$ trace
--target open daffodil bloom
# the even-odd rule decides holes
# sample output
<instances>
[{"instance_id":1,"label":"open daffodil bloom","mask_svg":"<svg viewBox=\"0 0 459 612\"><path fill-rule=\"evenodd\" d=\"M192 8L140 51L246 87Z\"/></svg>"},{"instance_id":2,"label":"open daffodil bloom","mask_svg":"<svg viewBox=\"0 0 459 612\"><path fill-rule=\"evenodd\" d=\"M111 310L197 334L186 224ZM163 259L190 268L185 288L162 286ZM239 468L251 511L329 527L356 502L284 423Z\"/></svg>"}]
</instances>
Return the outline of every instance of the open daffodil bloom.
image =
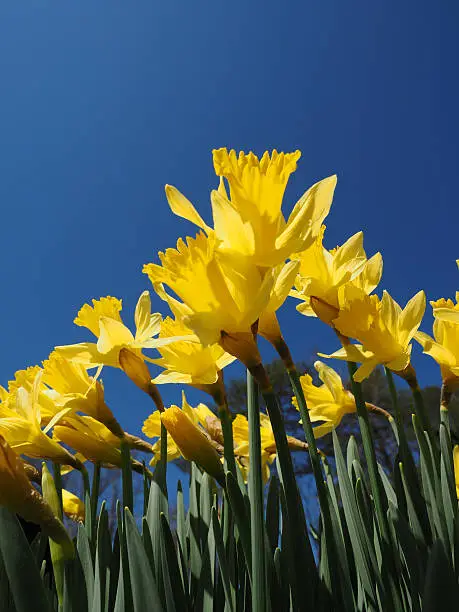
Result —
<instances>
[{"instance_id":1,"label":"open daffodil bloom","mask_svg":"<svg viewBox=\"0 0 459 612\"><path fill-rule=\"evenodd\" d=\"M329 177L312 186L297 202L286 222L281 209L284 193L289 177L295 170L297 161L301 155L299 151L292 153L265 152L261 159L252 153L247 154L222 148L213 151L214 166L217 175L228 181L230 191L229 197L222 181L218 190L214 190L211 195L214 227L210 228L203 220L192 204L174 187L166 186L166 194L172 211L196 224L208 234L215 233L218 243L218 249L222 252L250 257L258 267L267 268L280 264L293 253L302 251L310 245L318 234L320 227L330 208L336 183L336 176Z\"/></svg>"},{"instance_id":2,"label":"open daffodil bloom","mask_svg":"<svg viewBox=\"0 0 459 612\"><path fill-rule=\"evenodd\" d=\"M328 323L337 316L340 307L339 302L338 292L344 285L349 284L359 287L367 294L371 293L379 283L382 273L382 258L380 253L376 253L372 258L367 259L363 246L363 232L358 232L346 241L343 245L332 250L327 250L323 245L323 238L325 227L323 226L321 231L312 245L301 253L293 255L292 259L299 261L300 265L295 282L295 289L290 292L291 296L299 299L303 302L296 307L299 312L307 316L318 316Z\"/></svg>"},{"instance_id":3,"label":"open daffodil bloom","mask_svg":"<svg viewBox=\"0 0 459 612\"><path fill-rule=\"evenodd\" d=\"M459 291L456 294L456 304L450 299L441 299L437 301L432 301L433 314L435 319L433 329L434 339L425 333L419 332L415 333L415 338L421 345L425 353L429 355L439 364L441 371L443 383L453 389L459 387Z\"/></svg>"},{"instance_id":4,"label":"open daffodil bloom","mask_svg":"<svg viewBox=\"0 0 459 612\"><path fill-rule=\"evenodd\" d=\"M145 291L140 296L135 311L135 319L136 331L134 335L123 322L120 315L122 304L121 300L113 297L103 297L98 300L92 300L92 306L85 304L80 310L74 322L79 326L88 328L98 339L97 343L86 342L73 345L61 346L56 347L56 351L68 359L89 367L105 365L119 367L119 353L122 348L127 348L141 357L143 349L153 348L155 344L154 336L158 334L162 316L158 313L151 313L151 304L149 292Z\"/></svg>"},{"instance_id":5,"label":"open daffodil bloom","mask_svg":"<svg viewBox=\"0 0 459 612\"><path fill-rule=\"evenodd\" d=\"M163 253L159 253L161 265L151 263L144 266L143 271L147 274L154 286L159 286L161 298L164 293L160 284L166 284L182 301L181 303L172 296L166 297L174 311L179 315L185 325L193 331L205 347L219 342L225 350L241 359L245 364L252 359L258 360L259 356L253 339L252 326L269 304L276 278L280 276L283 268L279 266L263 275L248 257L224 254L217 251L215 235L207 236L200 233L194 238L188 238L186 243L180 238L177 243L177 249L168 249ZM285 295L291 287L286 286Z\"/></svg>"},{"instance_id":6,"label":"open daffodil bloom","mask_svg":"<svg viewBox=\"0 0 459 612\"><path fill-rule=\"evenodd\" d=\"M377 295L368 296L362 289L352 285L345 285L340 295L340 308L338 316L332 321L333 325L344 338L356 338L362 345L347 344L341 349L331 355L319 354L324 357L331 357L348 361L357 361L362 363L354 376L355 381L361 381L369 376L379 363L396 372L401 372L409 366L412 347L411 342L421 322L425 309L425 295L423 291L418 292L406 305L403 310L385 290L381 301Z\"/></svg>"},{"instance_id":7,"label":"open daffodil bloom","mask_svg":"<svg viewBox=\"0 0 459 612\"><path fill-rule=\"evenodd\" d=\"M319 361L315 361L314 366L323 384L319 386L314 385L311 377L308 373L300 377L301 384L309 411L310 419L313 423L322 422L314 428L314 437L319 438L332 431L332 429L338 426L345 415L356 412L356 406L354 397L352 393L344 388L341 378L337 372L330 367ZM292 398L293 403L298 410L297 398Z\"/></svg>"}]
</instances>

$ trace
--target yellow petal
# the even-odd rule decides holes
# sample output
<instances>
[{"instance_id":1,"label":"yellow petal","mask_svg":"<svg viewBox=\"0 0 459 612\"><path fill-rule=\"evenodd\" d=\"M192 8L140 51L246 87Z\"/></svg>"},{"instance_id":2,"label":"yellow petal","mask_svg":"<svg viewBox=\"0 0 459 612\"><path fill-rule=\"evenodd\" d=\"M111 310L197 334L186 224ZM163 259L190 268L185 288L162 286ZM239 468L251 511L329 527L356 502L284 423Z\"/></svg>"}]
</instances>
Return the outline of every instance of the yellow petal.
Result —
<instances>
[{"instance_id":1,"label":"yellow petal","mask_svg":"<svg viewBox=\"0 0 459 612\"><path fill-rule=\"evenodd\" d=\"M92 299L92 307L88 304L84 304L80 310L74 322L76 325L88 328L97 338L99 334L99 319L103 316L115 319L120 321L121 319L119 313L122 308L122 301L116 298L109 296L103 297L98 300Z\"/></svg>"},{"instance_id":2,"label":"yellow petal","mask_svg":"<svg viewBox=\"0 0 459 612\"><path fill-rule=\"evenodd\" d=\"M168 202L172 212L178 216L187 220L201 228L207 233L212 231L210 227L206 224L193 205L178 189L170 185L166 185L165 189Z\"/></svg>"},{"instance_id":3,"label":"yellow petal","mask_svg":"<svg viewBox=\"0 0 459 612\"><path fill-rule=\"evenodd\" d=\"M135 311L135 322L136 328L135 341L140 344L158 334L160 329L162 318L159 313L151 313L151 301L149 291L144 291L139 298Z\"/></svg>"},{"instance_id":4,"label":"yellow petal","mask_svg":"<svg viewBox=\"0 0 459 612\"><path fill-rule=\"evenodd\" d=\"M120 321L105 317L101 317L100 322L100 335L97 344L98 351L102 354L106 354L113 350L113 349L132 344L134 341L134 337L128 328Z\"/></svg>"},{"instance_id":5,"label":"yellow petal","mask_svg":"<svg viewBox=\"0 0 459 612\"><path fill-rule=\"evenodd\" d=\"M405 343L407 343L412 339L420 324L424 315L426 304L426 300L424 291L419 291L414 297L409 300L402 312L399 324L402 338Z\"/></svg>"},{"instance_id":6,"label":"yellow petal","mask_svg":"<svg viewBox=\"0 0 459 612\"><path fill-rule=\"evenodd\" d=\"M285 251L287 256L292 253L304 250L313 243L320 230L323 221L330 209L337 180L336 174L320 181L311 187L299 200L296 204L287 222L285 229L276 239L275 246L277 250Z\"/></svg>"}]
</instances>

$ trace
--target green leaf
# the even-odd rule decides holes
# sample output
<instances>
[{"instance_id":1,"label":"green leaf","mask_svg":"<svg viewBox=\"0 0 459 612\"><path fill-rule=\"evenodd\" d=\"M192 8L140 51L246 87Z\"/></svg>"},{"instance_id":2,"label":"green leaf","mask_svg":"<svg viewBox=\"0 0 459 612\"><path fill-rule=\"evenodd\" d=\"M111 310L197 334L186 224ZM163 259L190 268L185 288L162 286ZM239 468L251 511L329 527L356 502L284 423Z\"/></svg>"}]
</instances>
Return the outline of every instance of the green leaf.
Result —
<instances>
[{"instance_id":1,"label":"green leaf","mask_svg":"<svg viewBox=\"0 0 459 612\"><path fill-rule=\"evenodd\" d=\"M422 601L422 608L423 612L438 612L440 601L442 610L455 610L459 599L459 593L458 584L452 567L452 563L450 557L446 553L441 539L434 542L429 558L425 580L425 584Z\"/></svg>"},{"instance_id":2,"label":"green leaf","mask_svg":"<svg viewBox=\"0 0 459 612\"><path fill-rule=\"evenodd\" d=\"M188 531L190 564L190 593L193 600L195 596L198 588L202 565L200 536L201 538L201 527L199 501L200 497L201 475L197 466L192 462L191 467L188 520Z\"/></svg>"},{"instance_id":3,"label":"green leaf","mask_svg":"<svg viewBox=\"0 0 459 612\"><path fill-rule=\"evenodd\" d=\"M226 490L238 531L245 558L247 570L250 576L251 570L251 545L250 522L246 510L245 502L239 486L231 473L227 471L226 476Z\"/></svg>"},{"instance_id":4,"label":"green leaf","mask_svg":"<svg viewBox=\"0 0 459 612\"><path fill-rule=\"evenodd\" d=\"M163 574L165 578L164 582L166 590L166 599L168 603L167 609L170 610L174 609L178 612L184 612L190 608L190 605L182 579L181 571L173 537L167 519L163 513L160 518L162 533L161 548L162 552Z\"/></svg>"},{"instance_id":5,"label":"green leaf","mask_svg":"<svg viewBox=\"0 0 459 612\"><path fill-rule=\"evenodd\" d=\"M354 493L336 432L333 429L333 443L339 484L347 527L349 531L350 538L354 555L357 573L362 581L362 585L373 606L376 607L376 585L380 580L376 560L373 553L373 544L371 544L368 534L358 510L355 498Z\"/></svg>"},{"instance_id":6,"label":"green leaf","mask_svg":"<svg viewBox=\"0 0 459 612\"><path fill-rule=\"evenodd\" d=\"M230 612L234 612L235 600L234 587L231 581L221 528L218 518L216 509L212 508L212 528L214 532L214 536L220 571L220 575L222 580L226 603L229 608Z\"/></svg>"},{"instance_id":7,"label":"green leaf","mask_svg":"<svg viewBox=\"0 0 459 612\"><path fill-rule=\"evenodd\" d=\"M51 612L51 610L35 559L22 529L16 517L4 507L0 507L0 551L15 607L17 612Z\"/></svg>"},{"instance_id":8,"label":"green leaf","mask_svg":"<svg viewBox=\"0 0 459 612\"><path fill-rule=\"evenodd\" d=\"M78 525L77 542L77 551L81 564L86 586L88 609L91 609L93 599L94 585L94 569L91 552L90 544L86 528L81 524Z\"/></svg>"},{"instance_id":9,"label":"green leaf","mask_svg":"<svg viewBox=\"0 0 459 612\"><path fill-rule=\"evenodd\" d=\"M145 612L145 610L153 610L161 612L163 608L157 589L155 580L151 571L149 562L133 517L128 508L125 508L124 515L124 523L129 563L129 569L132 588L132 593L134 612Z\"/></svg>"},{"instance_id":10,"label":"green leaf","mask_svg":"<svg viewBox=\"0 0 459 612\"><path fill-rule=\"evenodd\" d=\"M258 386L250 372L247 372L248 423L249 427L249 449L250 465L248 477L248 486L250 505L250 516L252 584L252 606L253 612L266 612L266 575L264 541L264 496L261 439L260 422L259 393Z\"/></svg>"},{"instance_id":11,"label":"green leaf","mask_svg":"<svg viewBox=\"0 0 459 612\"><path fill-rule=\"evenodd\" d=\"M165 462L160 460L157 464L154 473L150 488L148 506L146 518L151 538L153 556L154 574L157 584L161 586L162 578L161 553L161 536L160 517L161 513L168 515L168 503L166 479L166 471Z\"/></svg>"},{"instance_id":12,"label":"green leaf","mask_svg":"<svg viewBox=\"0 0 459 612\"><path fill-rule=\"evenodd\" d=\"M280 522L279 488L279 481L276 475L273 475L270 480L268 490L266 505L266 527L271 553L273 556L279 542Z\"/></svg>"}]
</instances>

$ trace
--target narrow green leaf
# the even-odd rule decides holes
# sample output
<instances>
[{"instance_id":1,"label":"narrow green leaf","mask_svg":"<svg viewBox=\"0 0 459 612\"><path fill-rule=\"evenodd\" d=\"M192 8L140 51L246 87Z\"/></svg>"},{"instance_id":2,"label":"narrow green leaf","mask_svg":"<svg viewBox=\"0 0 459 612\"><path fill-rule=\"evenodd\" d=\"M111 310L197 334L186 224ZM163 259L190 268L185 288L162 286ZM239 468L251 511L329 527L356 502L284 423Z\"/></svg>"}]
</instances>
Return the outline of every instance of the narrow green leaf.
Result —
<instances>
[{"instance_id":1,"label":"narrow green leaf","mask_svg":"<svg viewBox=\"0 0 459 612\"><path fill-rule=\"evenodd\" d=\"M268 490L266 505L266 527L271 553L273 556L279 542L280 522L279 481L276 475L273 475L270 480Z\"/></svg>"},{"instance_id":2,"label":"narrow green leaf","mask_svg":"<svg viewBox=\"0 0 459 612\"><path fill-rule=\"evenodd\" d=\"M233 514L235 520L246 561L247 570L250 577L251 571L251 542L250 523L246 512L246 508L243 496L237 483L233 476L229 471L226 475L227 492Z\"/></svg>"},{"instance_id":3,"label":"narrow green leaf","mask_svg":"<svg viewBox=\"0 0 459 612\"><path fill-rule=\"evenodd\" d=\"M161 512L168 516L168 505L166 475L166 461L160 460L157 464L154 473L150 488L148 508L146 517L150 533L153 553L154 574L157 584L161 585L162 578L161 555L161 535L160 518Z\"/></svg>"},{"instance_id":4,"label":"narrow green leaf","mask_svg":"<svg viewBox=\"0 0 459 612\"><path fill-rule=\"evenodd\" d=\"M163 608L157 589L155 580L151 571L149 562L133 517L128 508L125 508L124 515L124 522L129 563L129 569L132 588L132 592L134 612L143 612L150 609L160 612Z\"/></svg>"},{"instance_id":5,"label":"narrow green leaf","mask_svg":"<svg viewBox=\"0 0 459 612\"><path fill-rule=\"evenodd\" d=\"M202 566L201 549L201 544L200 540L201 534L200 513L199 502L200 496L201 476L199 469L193 462L191 467L188 520L188 531L190 564L190 593L193 600L197 591Z\"/></svg>"},{"instance_id":6,"label":"narrow green leaf","mask_svg":"<svg viewBox=\"0 0 459 612\"><path fill-rule=\"evenodd\" d=\"M358 510L348 473L337 435L333 430L333 441L337 472L344 511L345 515L355 559L356 567L358 573L365 591L374 606L376 605L376 591L375 587L379 576L376 560L373 553L373 546L370 542L369 537Z\"/></svg>"},{"instance_id":7,"label":"narrow green leaf","mask_svg":"<svg viewBox=\"0 0 459 612\"><path fill-rule=\"evenodd\" d=\"M221 529L216 510L212 508L212 517L211 521L214 534L216 549L219 563L220 575L222 580L226 603L229 608L230 612L234 612L235 600L234 588L231 581Z\"/></svg>"},{"instance_id":8,"label":"narrow green leaf","mask_svg":"<svg viewBox=\"0 0 459 612\"><path fill-rule=\"evenodd\" d=\"M90 609L93 601L94 581L94 568L93 564L90 544L86 528L81 524L78 525L77 542L77 548L78 554L81 564L86 586L88 609Z\"/></svg>"},{"instance_id":9,"label":"narrow green leaf","mask_svg":"<svg viewBox=\"0 0 459 612\"><path fill-rule=\"evenodd\" d=\"M51 612L51 610L35 559L21 527L15 516L4 507L0 507L0 551L15 606L17 612Z\"/></svg>"},{"instance_id":10,"label":"narrow green leaf","mask_svg":"<svg viewBox=\"0 0 459 612\"><path fill-rule=\"evenodd\" d=\"M247 374L248 423L249 427L249 453L250 463L248 479L248 487L250 503L250 515L252 586L252 606L253 612L266 612L266 577L264 539L264 510L263 477L260 420L259 393L258 386L249 371Z\"/></svg>"},{"instance_id":11,"label":"narrow green leaf","mask_svg":"<svg viewBox=\"0 0 459 612\"><path fill-rule=\"evenodd\" d=\"M62 606L63 600L64 570L65 560L74 555L73 544L67 534L67 542L59 543L49 538L50 551L54 577L59 605ZM62 521L62 499L56 489L54 480L45 462L42 462L42 490L44 498L51 508L55 516ZM55 472L60 475L60 469ZM66 534L64 527L62 532Z\"/></svg>"},{"instance_id":12,"label":"narrow green leaf","mask_svg":"<svg viewBox=\"0 0 459 612\"><path fill-rule=\"evenodd\" d=\"M189 609L189 603L182 579L179 561L177 555L177 551L175 547L173 537L167 519L164 514L161 514L160 521L161 521L162 537L161 543L162 547L163 575L167 577L167 589L169 589L172 596L173 608L178 612L184 612ZM172 608L168 604L168 610Z\"/></svg>"},{"instance_id":13,"label":"narrow green leaf","mask_svg":"<svg viewBox=\"0 0 459 612\"><path fill-rule=\"evenodd\" d=\"M124 439L122 439L120 445L121 456L122 464L121 468L123 497L123 507L127 507L133 512L133 502L134 504L133 495L132 468L129 443Z\"/></svg>"},{"instance_id":14,"label":"narrow green leaf","mask_svg":"<svg viewBox=\"0 0 459 612\"><path fill-rule=\"evenodd\" d=\"M425 584L422 601L422 608L423 612L438 612L441 601L441 609L448 610L455 610L459 599L459 592L457 580L454 574L451 561L445 550L441 540L437 540L433 545L430 553L425 580Z\"/></svg>"}]
</instances>

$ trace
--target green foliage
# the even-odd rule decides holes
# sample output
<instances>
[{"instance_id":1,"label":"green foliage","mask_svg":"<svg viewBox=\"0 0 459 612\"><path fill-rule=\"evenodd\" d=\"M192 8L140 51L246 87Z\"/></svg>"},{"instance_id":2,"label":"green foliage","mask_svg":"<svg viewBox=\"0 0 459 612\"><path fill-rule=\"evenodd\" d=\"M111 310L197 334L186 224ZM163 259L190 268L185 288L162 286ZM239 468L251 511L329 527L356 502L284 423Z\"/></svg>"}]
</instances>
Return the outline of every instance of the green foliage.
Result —
<instances>
[{"instance_id":1,"label":"green foliage","mask_svg":"<svg viewBox=\"0 0 459 612\"><path fill-rule=\"evenodd\" d=\"M47 539L40 535L29 544L16 517L0 507L0 610L7 612L113 612L130 611L201 612L273 611L386 610L419 611L438 609L439 602L452 609L459 595L459 523L453 457L455 434L454 409L439 414L437 390L429 389L423 394L433 436L421 428L419 418L411 415L411 402L405 393L386 386L383 373L374 374L363 386L353 385L359 411L351 428L345 425L322 443L328 457L314 455L314 474L319 485L320 520L318 525L306 524L287 448L278 400L284 408L292 393L279 369L271 370L278 396L265 391L263 395L275 430L278 451L277 468L266 487L261 485L261 464L247 487L240 476L227 471L225 489L192 464L187 492L179 482L176 495L168 493L165 460L159 462L151 481L146 477L135 505L144 508L142 518L132 514L132 472L122 469L124 508L118 503L115 529L111 529L105 502L100 503L98 472L88 493L87 524L79 524L75 542L75 558L58 557L54 546L50 561L46 549ZM378 417L368 419L361 396L399 415L396 435L387 423L388 456L378 454ZM257 389L249 378L249 416L252 422L258 402ZM51 474L46 470L47 498L58 497ZM316 540L316 556L312 554L309 532ZM292 381L296 394L300 393L293 374ZM250 446L256 448L259 442L255 437Z\"/></svg>"}]
</instances>

